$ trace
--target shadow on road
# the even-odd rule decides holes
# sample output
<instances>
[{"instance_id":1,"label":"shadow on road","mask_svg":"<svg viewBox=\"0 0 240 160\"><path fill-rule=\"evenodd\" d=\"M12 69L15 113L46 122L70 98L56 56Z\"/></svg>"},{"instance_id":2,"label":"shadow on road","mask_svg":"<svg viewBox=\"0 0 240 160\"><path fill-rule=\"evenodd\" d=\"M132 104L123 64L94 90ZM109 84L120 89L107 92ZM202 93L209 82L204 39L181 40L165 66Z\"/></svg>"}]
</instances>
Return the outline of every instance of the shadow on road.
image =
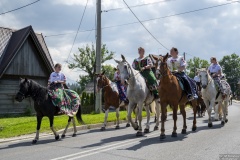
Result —
<instances>
[{"instance_id":1,"label":"shadow on road","mask_svg":"<svg viewBox=\"0 0 240 160\"><path fill-rule=\"evenodd\" d=\"M165 136L167 137L163 140L162 139L161 141L159 137L153 137L144 139L139 141L140 143L125 149L118 149L121 150L128 150L135 151L144 147L146 147L150 145L162 143L169 143L179 141L183 141L186 137L187 139L187 135L192 134L196 134L194 133L199 132L203 130L218 129L222 127L223 127L220 123L219 125L215 125L211 128L209 128L206 126L202 126L197 128L197 131L188 131L187 134L184 134L178 133L178 137L171 137L171 134Z\"/></svg>"}]
</instances>

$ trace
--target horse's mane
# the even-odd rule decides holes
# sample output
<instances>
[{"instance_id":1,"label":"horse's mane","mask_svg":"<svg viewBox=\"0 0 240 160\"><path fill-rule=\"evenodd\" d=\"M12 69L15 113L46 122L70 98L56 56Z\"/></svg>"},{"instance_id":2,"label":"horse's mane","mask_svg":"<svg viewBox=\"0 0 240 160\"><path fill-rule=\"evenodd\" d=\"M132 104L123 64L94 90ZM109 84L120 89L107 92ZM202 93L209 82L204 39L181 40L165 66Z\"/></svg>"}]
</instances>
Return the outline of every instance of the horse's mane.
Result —
<instances>
[{"instance_id":1,"label":"horse's mane","mask_svg":"<svg viewBox=\"0 0 240 160\"><path fill-rule=\"evenodd\" d=\"M31 85L30 85L31 87L30 92L32 93L30 93L34 101L38 103L39 104L41 102L45 101L47 99L48 95L48 89L45 87L41 85L35 81L33 80L29 80Z\"/></svg>"}]
</instances>

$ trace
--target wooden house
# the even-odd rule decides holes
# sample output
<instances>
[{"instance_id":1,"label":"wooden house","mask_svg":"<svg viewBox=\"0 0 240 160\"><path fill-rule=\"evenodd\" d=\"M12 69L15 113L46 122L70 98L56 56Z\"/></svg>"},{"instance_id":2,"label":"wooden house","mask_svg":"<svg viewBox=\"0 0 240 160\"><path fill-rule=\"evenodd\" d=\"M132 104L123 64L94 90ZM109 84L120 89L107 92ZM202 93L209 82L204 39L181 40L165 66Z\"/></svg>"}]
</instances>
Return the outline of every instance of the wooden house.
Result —
<instances>
[{"instance_id":1,"label":"wooden house","mask_svg":"<svg viewBox=\"0 0 240 160\"><path fill-rule=\"evenodd\" d=\"M24 113L29 110L33 110L33 103L32 99L28 98L21 103L17 102L14 98L19 89L19 81L20 77L25 78L25 77L30 78L40 83L41 85L46 86L50 73L53 72L53 62L45 42L42 34L35 33L31 25L22 29L18 30L7 28L0 27L0 114L20 114Z\"/></svg>"}]
</instances>

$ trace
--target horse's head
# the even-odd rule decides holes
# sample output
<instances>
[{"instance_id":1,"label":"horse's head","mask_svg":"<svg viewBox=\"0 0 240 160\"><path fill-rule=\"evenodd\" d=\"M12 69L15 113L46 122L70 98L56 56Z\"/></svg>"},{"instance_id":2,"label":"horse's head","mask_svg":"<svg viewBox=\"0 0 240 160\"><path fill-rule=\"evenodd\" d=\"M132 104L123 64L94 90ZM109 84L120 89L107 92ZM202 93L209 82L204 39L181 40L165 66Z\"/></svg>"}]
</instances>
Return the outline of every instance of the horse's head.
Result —
<instances>
[{"instance_id":1,"label":"horse's head","mask_svg":"<svg viewBox=\"0 0 240 160\"><path fill-rule=\"evenodd\" d=\"M207 69L198 69L199 79L200 77L200 82L202 86L203 89L206 89L210 79L211 78L208 73Z\"/></svg>"},{"instance_id":2,"label":"horse's head","mask_svg":"<svg viewBox=\"0 0 240 160\"><path fill-rule=\"evenodd\" d=\"M168 75L169 69L168 68L167 61L169 57L169 56L168 52L165 56L161 56L158 58L157 59L158 61L156 69L156 74L158 71L158 74L162 77L166 75Z\"/></svg>"},{"instance_id":3,"label":"horse's head","mask_svg":"<svg viewBox=\"0 0 240 160\"><path fill-rule=\"evenodd\" d=\"M154 66L156 70L155 74L156 78L160 78L160 65L163 58L164 57L160 55L158 56L152 55L153 59L156 61L154 65Z\"/></svg>"},{"instance_id":4,"label":"horse's head","mask_svg":"<svg viewBox=\"0 0 240 160\"><path fill-rule=\"evenodd\" d=\"M101 72L103 73L97 74L96 74L97 92L101 89L102 89L106 86L109 85L109 81L107 77L103 74L105 74L105 71Z\"/></svg>"},{"instance_id":5,"label":"horse's head","mask_svg":"<svg viewBox=\"0 0 240 160\"><path fill-rule=\"evenodd\" d=\"M115 60L116 63L118 63L118 68L120 72L121 78L121 83L124 84L126 79L128 81L130 78L131 73L130 64L128 63L123 55L121 55L122 59L123 60Z\"/></svg>"},{"instance_id":6,"label":"horse's head","mask_svg":"<svg viewBox=\"0 0 240 160\"><path fill-rule=\"evenodd\" d=\"M19 91L18 92L15 97L15 101L16 99L19 103L20 102L25 98L29 96L30 96L29 90L31 81L26 78L24 79L20 79Z\"/></svg>"}]
</instances>

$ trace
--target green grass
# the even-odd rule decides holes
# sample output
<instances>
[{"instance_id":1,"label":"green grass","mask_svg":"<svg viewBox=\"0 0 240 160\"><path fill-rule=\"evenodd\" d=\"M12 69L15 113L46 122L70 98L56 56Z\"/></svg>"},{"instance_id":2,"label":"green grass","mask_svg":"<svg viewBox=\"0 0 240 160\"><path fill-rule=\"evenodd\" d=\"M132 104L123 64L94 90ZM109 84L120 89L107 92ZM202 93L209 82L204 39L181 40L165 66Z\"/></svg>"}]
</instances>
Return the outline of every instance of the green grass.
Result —
<instances>
[{"instance_id":1,"label":"green grass","mask_svg":"<svg viewBox=\"0 0 240 160\"><path fill-rule=\"evenodd\" d=\"M35 116L31 116L29 117L25 117L5 118L0 118L0 138L6 138L18 136L28 134L35 133L37 121ZM83 121L84 119L85 124L90 124L103 123L104 119L104 113L100 113L102 114L88 114L82 115ZM68 116L64 115L60 115L62 116L55 116L54 121L54 126L56 130L59 130L65 128L66 124L67 124ZM51 132L49 126L49 121L47 117L44 117L42 121L41 128L40 132ZM111 122L116 121L116 113L114 112L110 112L108 116L108 122ZM127 112L125 111L121 111L120 114L120 120L126 120ZM143 116L145 117L147 112L143 112ZM75 123L79 126L81 124Z\"/></svg>"},{"instance_id":2,"label":"green grass","mask_svg":"<svg viewBox=\"0 0 240 160\"><path fill-rule=\"evenodd\" d=\"M37 124L36 117L34 116L25 117L27 116L23 117L16 117L0 118L0 138L7 138L14 137L22 135L31 134L36 132L36 126ZM92 124L103 123L104 119L104 113L100 113L102 114L88 114L82 115L83 121L84 119L85 124ZM58 130L65 128L66 124L67 124L68 116L64 115L60 115L62 116L55 116L54 121L54 127L57 131ZM42 121L41 128L40 132L44 132L47 133L51 132L49 125L49 121L47 117L44 117ZM116 113L114 112L110 112L108 116L108 122L111 122L116 121ZM125 111L121 111L120 114L120 120L126 120L127 112ZM143 114L143 117L146 117L146 112L144 110ZM168 106L168 111L172 111L171 110ZM79 126L81 124L75 123Z\"/></svg>"}]
</instances>

